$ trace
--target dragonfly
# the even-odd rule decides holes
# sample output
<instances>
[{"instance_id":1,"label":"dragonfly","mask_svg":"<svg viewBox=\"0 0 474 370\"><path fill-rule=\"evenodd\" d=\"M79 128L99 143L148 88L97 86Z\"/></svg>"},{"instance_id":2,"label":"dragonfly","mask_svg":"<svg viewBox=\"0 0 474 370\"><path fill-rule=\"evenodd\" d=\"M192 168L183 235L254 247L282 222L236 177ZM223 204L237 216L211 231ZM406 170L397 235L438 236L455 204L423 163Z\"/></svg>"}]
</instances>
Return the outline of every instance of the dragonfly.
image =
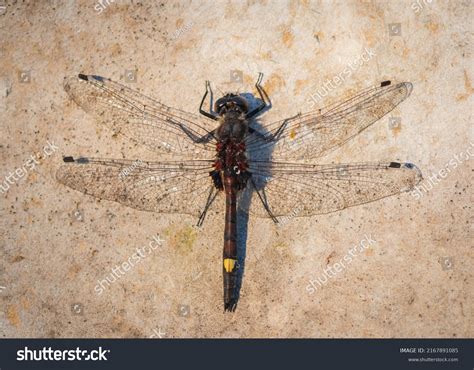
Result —
<instances>
[{"instance_id":1,"label":"dragonfly","mask_svg":"<svg viewBox=\"0 0 474 370\"><path fill-rule=\"evenodd\" d=\"M65 78L64 89L74 102L112 132L149 148L160 156L157 161L150 161L64 156L63 163L57 170L56 177L59 182L73 189L98 198L113 201L138 210L172 214L188 214L196 217L198 226L202 226L208 212L224 214L224 240L222 265L224 311L235 311L238 299L237 286L237 275L239 268L237 249L237 212L270 219L277 223L286 217L306 217L334 212L410 190L422 179L421 172L414 164L399 162L332 164L313 164L315 160L338 148L387 114L409 96L413 86L410 82L395 83L385 81L374 87L366 89L344 101L265 125L259 124L256 118L273 104L262 85L263 76L260 72L255 85L259 98L252 100L245 94L227 93L215 101L210 82L206 81L204 94L197 115L167 106L137 91L104 77L82 74Z\"/></svg>"}]
</instances>

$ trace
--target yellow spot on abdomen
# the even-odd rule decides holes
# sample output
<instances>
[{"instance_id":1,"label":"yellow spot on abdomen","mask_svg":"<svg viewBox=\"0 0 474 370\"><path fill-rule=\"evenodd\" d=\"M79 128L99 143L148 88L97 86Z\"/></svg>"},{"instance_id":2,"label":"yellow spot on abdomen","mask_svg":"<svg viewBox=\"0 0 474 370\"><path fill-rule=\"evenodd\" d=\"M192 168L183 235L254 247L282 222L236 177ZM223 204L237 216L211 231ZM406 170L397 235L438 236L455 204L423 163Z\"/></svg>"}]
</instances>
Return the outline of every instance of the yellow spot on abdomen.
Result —
<instances>
[{"instance_id":1,"label":"yellow spot on abdomen","mask_svg":"<svg viewBox=\"0 0 474 370\"><path fill-rule=\"evenodd\" d=\"M227 273L228 272L232 272L234 268L236 261L235 259L231 259L228 258L224 259L224 267Z\"/></svg>"}]
</instances>

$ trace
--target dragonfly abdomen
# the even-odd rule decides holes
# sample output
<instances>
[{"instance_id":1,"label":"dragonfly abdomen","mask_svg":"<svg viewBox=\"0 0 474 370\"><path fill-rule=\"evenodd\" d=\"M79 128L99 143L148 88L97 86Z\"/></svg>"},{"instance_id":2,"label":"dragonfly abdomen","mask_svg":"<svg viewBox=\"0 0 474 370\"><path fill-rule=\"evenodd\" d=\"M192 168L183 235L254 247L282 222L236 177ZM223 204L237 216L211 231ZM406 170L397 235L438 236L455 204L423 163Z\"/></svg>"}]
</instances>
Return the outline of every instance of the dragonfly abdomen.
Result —
<instances>
[{"instance_id":1,"label":"dragonfly abdomen","mask_svg":"<svg viewBox=\"0 0 474 370\"><path fill-rule=\"evenodd\" d=\"M224 189L226 197L225 225L224 232L223 266L224 307L226 311L234 311L237 303L237 291L236 287L237 277L237 270L238 266L237 261L237 186L238 182L236 177L224 175Z\"/></svg>"}]
</instances>

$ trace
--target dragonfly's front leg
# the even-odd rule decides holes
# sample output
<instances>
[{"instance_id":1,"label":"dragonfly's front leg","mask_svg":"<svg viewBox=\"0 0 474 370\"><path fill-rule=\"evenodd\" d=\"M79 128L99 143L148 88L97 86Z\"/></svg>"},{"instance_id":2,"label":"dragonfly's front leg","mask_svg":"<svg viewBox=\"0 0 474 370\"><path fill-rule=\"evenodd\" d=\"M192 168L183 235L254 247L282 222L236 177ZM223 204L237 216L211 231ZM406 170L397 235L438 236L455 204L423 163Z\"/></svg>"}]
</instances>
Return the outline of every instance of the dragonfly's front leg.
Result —
<instances>
[{"instance_id":1,"label":"dragonfly's front leg","mask_svg":"<svg viewBox=\"0 0 474 370\"><path fill-rule=\"evenodd\" d=\"M262 104L250 112L249 111L246 115L246 119L250 119L267 107L271 107L272 106L271 101L267 94L261 85L262 80L263 76L263 73L259 73L259 75L256 83L255 86L259 94L262 101ZM268 103L265 101L268 100Z\"/></svg>"},{"instance_id":2,"label":"dragonfly's front leg","mask_svg":"<svg viewBox=\"0 0 474 370\"><path fill-rule=\"evenodd\" d=\"M203 115L214 120L218 120L219 116L215 113L212 112L212 108L213 94L209 81L206 81L206 91L203 97L200 105L199 112ZM211 107L209 112L204 111L203 109L203 105L205 100L208 93L210 93L210 107Z\"/></svg>"}]
</instances>

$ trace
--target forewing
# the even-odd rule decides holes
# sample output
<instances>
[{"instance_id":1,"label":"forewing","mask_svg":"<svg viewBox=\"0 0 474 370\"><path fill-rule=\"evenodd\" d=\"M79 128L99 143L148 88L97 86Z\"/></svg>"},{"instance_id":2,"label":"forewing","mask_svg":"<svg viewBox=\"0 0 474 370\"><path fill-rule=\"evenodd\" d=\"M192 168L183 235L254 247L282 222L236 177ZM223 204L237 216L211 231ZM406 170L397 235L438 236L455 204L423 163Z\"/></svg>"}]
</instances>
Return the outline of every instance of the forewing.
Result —
<instances>
[{"instance_id":1,"label":"forewing","mask_svg":"<svg viewBox=\"0 0 474 370\"><path fill-rule=\"evenodd\" d=\"M59 182L73 189L98 198L114 201L135 209L163 213L180 213L198 216L203 210L213 186L209 173L212 169L212 161L201 160L181 162L151 162L89 158L79 158L74 160L70 157L65 157L67 162L58 169L56 177ZM215 200L214 205L219 202Z\"/></svg>"},{"instance_id":2,"label":"forewing","mask_svg":"<svg viewBox=\"0 0 474 370\"><path fill-rule=\"evenodd\" d=\"M209 120L205 121L199 117L179 110L168 107L129 88L104 77L88 75L79 75L79 77L66 78L64 82L64 88L71 98L81 107L114 133L123 135L160 153L169 153L191 157L204 158L214 151L215 140L211 133L214 128ZM207 137L207 141L196 143L194 139Z\"/></svg>"},{"instance_id":3,"label":"forewing","mask_svg":"<svg viewBox=\"0 0 474 370\"><path fill-rule=\"evenodd\" d=\"M379 87L368 89L341 103L335 104L324 109L297 116L286 120L286 124L280 132L279 139L273 142L264 140L254 133L247 140L247 150L251 158L267 158L271 156L277 161L304 159L312 159L320 157L343 144L391 111L399 104L408 97L412 89L412 84L407 82L395 84L384 82ZM267 140L273 135L277 135L278 129L285 121L279 121L263 128Z\"/></svg>"},{"instance_id":4,"label":"forewing","mask_svg":"<svg viewBox=\"0 0 474 370\"><path fill-rule=\"evenodd\" d=\"M261 162L251 164L252 178L240 199L244 210L261 217L270 217L266 207L276 218L308 216L328 213L341 210L345 208L370 202L411 189L421 180L421 173L417 167L409 163L371 163L328 165L313 165ZM261 195L257 195L256 188Z\"/></svg>"}]
</instances>

